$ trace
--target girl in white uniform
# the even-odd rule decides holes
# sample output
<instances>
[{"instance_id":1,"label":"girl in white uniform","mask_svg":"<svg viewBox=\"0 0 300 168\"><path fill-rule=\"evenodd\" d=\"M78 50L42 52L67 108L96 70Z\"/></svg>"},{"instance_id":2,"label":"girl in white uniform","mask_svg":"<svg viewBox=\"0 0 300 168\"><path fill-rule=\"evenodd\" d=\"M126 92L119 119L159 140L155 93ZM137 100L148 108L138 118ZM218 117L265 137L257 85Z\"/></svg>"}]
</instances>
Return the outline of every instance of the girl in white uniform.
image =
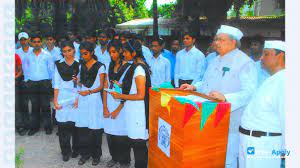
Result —
<instances>
[{"instance_id":1,"label":"girl in white uniform","mask_svg":"<svg viewBox=\"0 0 300 168\"><path fill-rule=\"evenodd\" d=\"M146 142L148 138L149 104L149 95L148 91L151 86L150 76L150 72L143 56L141 43L135 40L131 40L123 44L123 54L126 60L133 60L133 64L127 72L123 80L122 89L122 94L115 92L111 92L112 96L116 99L122 99L127 101L124 104L124 110L126 114L127 127L128 135L131 147L133 148L135 160L135 168L147 168L148 153L147 149Z\"/></svg>"},{"instance_id":2,"label":"girl in white uniform","mask_svg":"<svg viewBox=\"0 0 300 168\"><path fill-rule=\"evenodd\" d=\"M55 62L55 67L53 83L54 83L54 100L53 98L54 105L57 111L56 112L55 117L58 123L58 130L59 140L62 156L63 154L63 161L68 161L72 152L72 157L74 158L78 156L78 145L77 131L75 127L76 116L78 103L78 99L77 86L72 79L72 76L77 76L79 73L79 64L78 60L75 60L74 56L75 52L75 48L71 42L65 42L62 46L62 51L64 58ZM71 146L70 140L72 136L72 151Z\"/></svg>"},{"instance_id":3,"label":"girl in white uniform","mask_svg":"<svg viewBox=\"0 0 300 168\"><path fill-rule=\"evenodd\" d=\"M130 161L130 150L128 142L127 133L126 114L123 108L124 103L119 100L115 100L111 95L104 91L103 96L105 124L104 125L104 130L107 134L107 138L109 149L112 159L107 163L106 167L113 167L118 161L122 165L129 165ZM123 59L122 50L122 46L121 41L115 40L110 42L108 46L108 50L112 61L110 62L108 70L108 79L109 83L106 82L105 88L114 89L114 83L118 83L121 84L127 70L129 69L130 65L128 62Z\"/></svg>"},{"instance_id":4,"label":"girl in white uniform","mask_svg":"<svg viewBox=\"0 0 300 168\"><path fill-rule=\"evenodd\" d=\"M91 156L93 159L92 165L96 165L99 164L102 153L102 149L101 147L102 143L103 125L103 108L101 96L101 90L103 89L105 77L105 65L97 61L97 57L94 55L94 51L95 45L89 42L82 42L79 47L81 56L83 58L83 62L80 69L80 78L79 80L81 88L79 92L78 115L76 121L76 127L78 127L78 134L79 138L80 152L81 157L78 163L79 165L83 165Z\"/></svg>"}]
</instances>

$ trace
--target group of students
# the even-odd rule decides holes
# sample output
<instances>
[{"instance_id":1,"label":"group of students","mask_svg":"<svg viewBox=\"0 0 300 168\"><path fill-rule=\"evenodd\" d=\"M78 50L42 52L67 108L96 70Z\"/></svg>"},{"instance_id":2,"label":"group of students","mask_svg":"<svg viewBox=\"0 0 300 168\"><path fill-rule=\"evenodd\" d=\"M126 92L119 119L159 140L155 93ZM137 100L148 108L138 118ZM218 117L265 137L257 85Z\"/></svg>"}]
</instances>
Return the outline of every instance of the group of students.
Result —
<instances>
[{"instance_id":1,"label":"group of students","mask_svg":"<svg viewBox=\"0 0 300 168\"><path fill-rule=\"evenodd\" d=\"M149 100L148 88L151 87L150 71L142 52L142 44L137 40L132 39L122 43L121 40L112 40L105 46L105 52L108 52L111 60L108 64L100 62L95 54L96 44L88 41L81 42L77 49L73 41L64 41L61 45L61 53L62 57L54 61L54 66L51 64L52 58L48 52L41 48L41 37L37 35L32 35L31 40L33 49L27 57L23 59L24 78L25 85L29 85L30 99L33 107L32 114L37 113L41 110L43 115L51 115L46 110L50 109L49 102L49 98L50 94L44 92L52 89L48 87L44 87L43 81L52 82L54 93L53 103L56 110L55 117L57 121L59 139L63 160L68 161L70 157L74 158L81 154L78 164L83 165L91 156L93 159L92 165L96 165L100 162L100 158L102 154L102 133L106 133L112 160L107 163L107 167L112 167L117 163L124 167L128 167L130 163L130 150L133 148L135 160L135 167L147 167L147 149L146 142L148 138L149 108ZM39 126L31 125L28 135L34 134L38 130ZM114 89L117 84L121 88L121 92L112 92L106 89ZM44 124L46 132L49 135L48 128L49 124ZM80 52L80 59L76 58L76 52ZM33 120L35 116L31 115L31 122L37 120ZM34 107L39 105L43 108ZM50 116L43 118L50 119ZM26 129L20 126L18 128ZM55 69L51 69L52 65Z\"/></svg>"},{"instance_id":2,"label":"group of students","mask_svg":"<svg viewBox=\"0 0 300 168\"><path fill-rule=\"evenodd\" d=\"M203 53L195 47L196 37L194 33L185 33L183 37L184 49L180 50L179 40L172 41L171 51L164 49L164 41L159 38L152 38L150 49L143 45L143 38L137 34L134 38L126 33L109 38L107 32L103 31L98 34L98 40L101 45L96 45L97 39L94 33L87 33L83 35L84 41L80 43L76 42L74 34L68 34L68 41L60 41L59 48L54 46L55 40L54 35L46 35L46 49L42 48L42 38L37 35L32 35L30 41L32 46L28 45L29 35L24 32L20 33L18 38L22 47L16 51L20 57L16 69L16 92L20 97L20 107L16 108L16 123L17 131L23 136L29 128L28 135L33 135L40 129L40 110L42 113L43 125L47 134L51 134L52 130L50 106L50 100L52 95L58 129L59 141L64 161L68 161L70 157L74 158L81 154L78 164L82 166L91 156L93 160L92 165L98 165L102 152L102 135L106 132L109 150L112 159L107 163L107 167L111 167L119 163L121 167L128 167L130 162L130 151L133 147L136 168L147 167L147 146L149 117L149 96L148 89L153 86L157 87L166 82L171 82L174 86L183 89L198 90L213 97L220 98L218 92L211 93L213 89L219 88L219 91L231 93L236 92L243 95L232 101L228 99L235 110L235 102L239 104L236 110L240 110L252 92L258 84L254 62L244 53L238 49L238 43L242 36L240 32L234 29L224 26L217 34L211 47L214 51L205 57ZM237 147L233 147L237 141L238 131L232 129L229 134L226 166L235 168ZM32 113L19 112L27 108L29 99L32 105ZM226 66L234 68L224 77L225 71L219 67ZM259 61L257 65L258 77L262 74L258 69L262 70ZM238 32L238 39L230 31ZM247 95L238 90L247 89ZM23 69L24 79L19 69ZM225 43L224 38L233 44ZM229 51L222 51L223 47ZM240 111L233 114L241 114ZM246 62L247 66L241 65ZM264 81L268 76L263 77ZM234 67L238 65L240 69ZM233 81L237 85L232 85ZM235 123L231 120L231 125Z\"/></svg>"}]
</instances>

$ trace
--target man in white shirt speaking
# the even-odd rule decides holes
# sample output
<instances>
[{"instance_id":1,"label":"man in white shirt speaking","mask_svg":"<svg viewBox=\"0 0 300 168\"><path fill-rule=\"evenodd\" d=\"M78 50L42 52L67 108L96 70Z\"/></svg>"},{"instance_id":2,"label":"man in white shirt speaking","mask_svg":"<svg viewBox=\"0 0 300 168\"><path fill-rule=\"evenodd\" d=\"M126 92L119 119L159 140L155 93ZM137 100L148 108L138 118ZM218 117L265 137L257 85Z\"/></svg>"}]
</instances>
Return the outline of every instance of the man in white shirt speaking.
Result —
<instances>
[{"instance_id":1,"label":"man in white shirt speaking","mask_svg":"<svg viewBox=\"0 0 300 168\"><path fill-rule=\"evenodd\" d=\"M237 168L238 154L239 134L238 130L242 113L245 107L248 103L253 93L255 92L257 83L257 72L254 61L245 54L245 53L238 49L240 45L240 40L243 36L243 33L238 29L232 26L222 25L220 29L217 32L215 40L216 49L219 55L211 60L204 75L203 80L194 84L194 86L185 84L181 86L182 89L189 90L196 90L217 99L231 103L230 123L226 156L226 168Z\"/></svg>"}]
</instances>

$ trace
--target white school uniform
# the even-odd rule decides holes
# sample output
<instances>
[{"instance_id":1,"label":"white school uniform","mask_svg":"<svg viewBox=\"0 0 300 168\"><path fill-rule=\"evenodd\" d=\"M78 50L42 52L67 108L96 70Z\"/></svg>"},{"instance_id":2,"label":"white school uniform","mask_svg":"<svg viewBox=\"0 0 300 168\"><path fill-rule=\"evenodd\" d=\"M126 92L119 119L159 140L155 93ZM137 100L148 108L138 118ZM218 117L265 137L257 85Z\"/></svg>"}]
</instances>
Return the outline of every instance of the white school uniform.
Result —
<instances>
[{"instance_id":1,"label":"white school uniform","mask_svg":"<svg viewBox=\"0 0 300 168\"><path fill-rule=\"evenodd\" d=\"M76 122L75 126L78 127L87 127L90 129L102 129L103 127L103 107L101 95L101 92L96 92L98 93L93 93L89 95L83 96L79 95L78 106L78 114L76 118ZM98 88L100 85L100 74L106 73L105 72L105 67L102 65L98 70L96 78L90 89L85 86L83 84L80 90L84 91L87 90L92 90Z\"/></svg>"},{"instance_id":2,"label":"white school uniform","mask_svg":"<svg viewBox=\"0 0 300 168\"><path fill-rule=\"evenodd\" d=\"M146 129L146 122L145 109L145 105L144 100L137 100L135 101L127 100L124 105L124 109L126 114L126 121L128 133L128 137L132 139L141 139L145 140L149 137L148 133L148 129ZM136 94L137 92L137 87L135 82L135 78L138 76L142 76L146 77L146 74L143 68L139 65L135 69L132 81L132 85L129 94Z\"/></svg>"},{"instance_id":3,"label":"white school uniform","mask_svg":"<svg viewBox=\"0 0 300 168\"><path fill-rule=\"evenodd\" d=\"M116 118L114 119L110 118L104 118L104 129L105 133L113 135L123 136L127 136L126 114L126 112L123 107ZM107 93L107 106L110 113L112 113L120 104L120 100L117 100L112 97L111 94ZM127 70L126 69L118 82L122 85L122 81L128 69L131 67L129 66L128 65ZM108 74L107 77L108 81L110 81Z\"/></svg>"},{"instance_id":4,"label":"white school uniform","mask_svg":"<svg viewBox=\"0 0 300 168\"><path fill-rule=\"evenodd\" d=\"M62 106L62 109L58 110L56 110L56 114L55 117L58 122L64 122L71 121L75 123L78 110L77 108L73 108L73 104L69 104L65 105L60 104L60 102L64 102L67 100L70 102L75 102L76 98L78 97L77 88L78 87L74 88L74 85L73 80L68 81L64 81L60 75L58 71L57 67L55 64L54 77L54 89L58 89L59 90L58 95L58 104ZM64 62L65 60L64 58L60 60L60 63ZM78 62L78 60L74 60L74 62Z\"/></svg>"}]
</instances>

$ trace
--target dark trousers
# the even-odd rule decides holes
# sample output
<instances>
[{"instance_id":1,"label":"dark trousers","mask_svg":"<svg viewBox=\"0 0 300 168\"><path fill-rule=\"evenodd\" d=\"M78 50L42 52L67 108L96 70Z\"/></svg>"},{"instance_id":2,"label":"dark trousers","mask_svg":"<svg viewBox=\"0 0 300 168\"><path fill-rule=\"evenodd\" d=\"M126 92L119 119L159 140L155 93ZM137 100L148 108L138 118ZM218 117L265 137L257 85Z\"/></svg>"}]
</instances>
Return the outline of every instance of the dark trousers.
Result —
<instances>
[{"instance_id":1,"label":"dark trousers","mask_svg":"<svg viewBox=\"0 0 300 168\"><path fill-rule=\"evenodd\" d=\"M147 140L135 139L130 139L130 144L133 149L135 160L135 168L147 168L148 160L148 151L147 146L146 144Z\"/></svg>"},{"instance_id":2,"label":"dark trousers","mask_svg":"<svg viewBox=\"0 0 300 168\"><path fill-rule=\"evenodd\" d=\"M22 78L18 78L20 79L16 80L15 87L15 124L16 128L24 128L28 129L29 127L29 109L28 105L29 101L29 89L30 88L26 87L25 83Z\"/></svg>"},{"instance_id":3,"label":"dark trousers","mask_svg":"<svg viewBox=\"0 0 300 168\"><path fill-rule=\"evenodd\" d=\"M130 162L130 151L129 138L126 136L118 136L107 134L107 138L110 155L112 156L112 160L113 160L120 163L121 164L129 164Z\"/></svg>"},{"instance_id":4,"label":"dark trousers","mask_svg":"<svg viewBox=\"0 0 300 168\"><path fill-rule=\"evenodd\" d=\"M68 155L72 153L72 150L74 153L78 153L78 142L77 129L74 122L58 122L59 143L60 145L62 155ZM71 143L71 137L72 139L72 146Z\"/></svg>"},{"instance_id":5,"label":"dark trousers","mask_svg":"<svg viewBox=\"0 0 300 168\"><path fill-rule=\"evenodd\" d=\"M102 141L103 129L96 129L82 128L78 128L78 134L79 152L81 156L82 157L87 159L91 157L94 159L100 159L100 158L102 155Z\"/></svg>"},{"instance_id":6,"label":"dark trousers","mask_svg":"<svg viewBox=\"0 0 300 168\"><path fill-rule=\"evenodd\" d=\"M52 87L51 86L51 80L42 80L40 81L28 81L27 84L29 86L30 90L30 98L32 105L32 112L30 116L31 119L30 124L31 129L39 129L40 127L40 119L42 118L44 128L47 129L52 129L51 119L50 102L50 96ZM41 115L40 113L41 110Z\"/></svg>"},{"instance_id":7,"label":"dark trousers","mask_svg":"<svg viewBox=\"0 0 300 168\"><path fill-rule=\"evenodd\" d=\"M194 81L192 80L183 80L179 79L179 87L183 84L190 84Z\"/></svg>"}]
</instances>

